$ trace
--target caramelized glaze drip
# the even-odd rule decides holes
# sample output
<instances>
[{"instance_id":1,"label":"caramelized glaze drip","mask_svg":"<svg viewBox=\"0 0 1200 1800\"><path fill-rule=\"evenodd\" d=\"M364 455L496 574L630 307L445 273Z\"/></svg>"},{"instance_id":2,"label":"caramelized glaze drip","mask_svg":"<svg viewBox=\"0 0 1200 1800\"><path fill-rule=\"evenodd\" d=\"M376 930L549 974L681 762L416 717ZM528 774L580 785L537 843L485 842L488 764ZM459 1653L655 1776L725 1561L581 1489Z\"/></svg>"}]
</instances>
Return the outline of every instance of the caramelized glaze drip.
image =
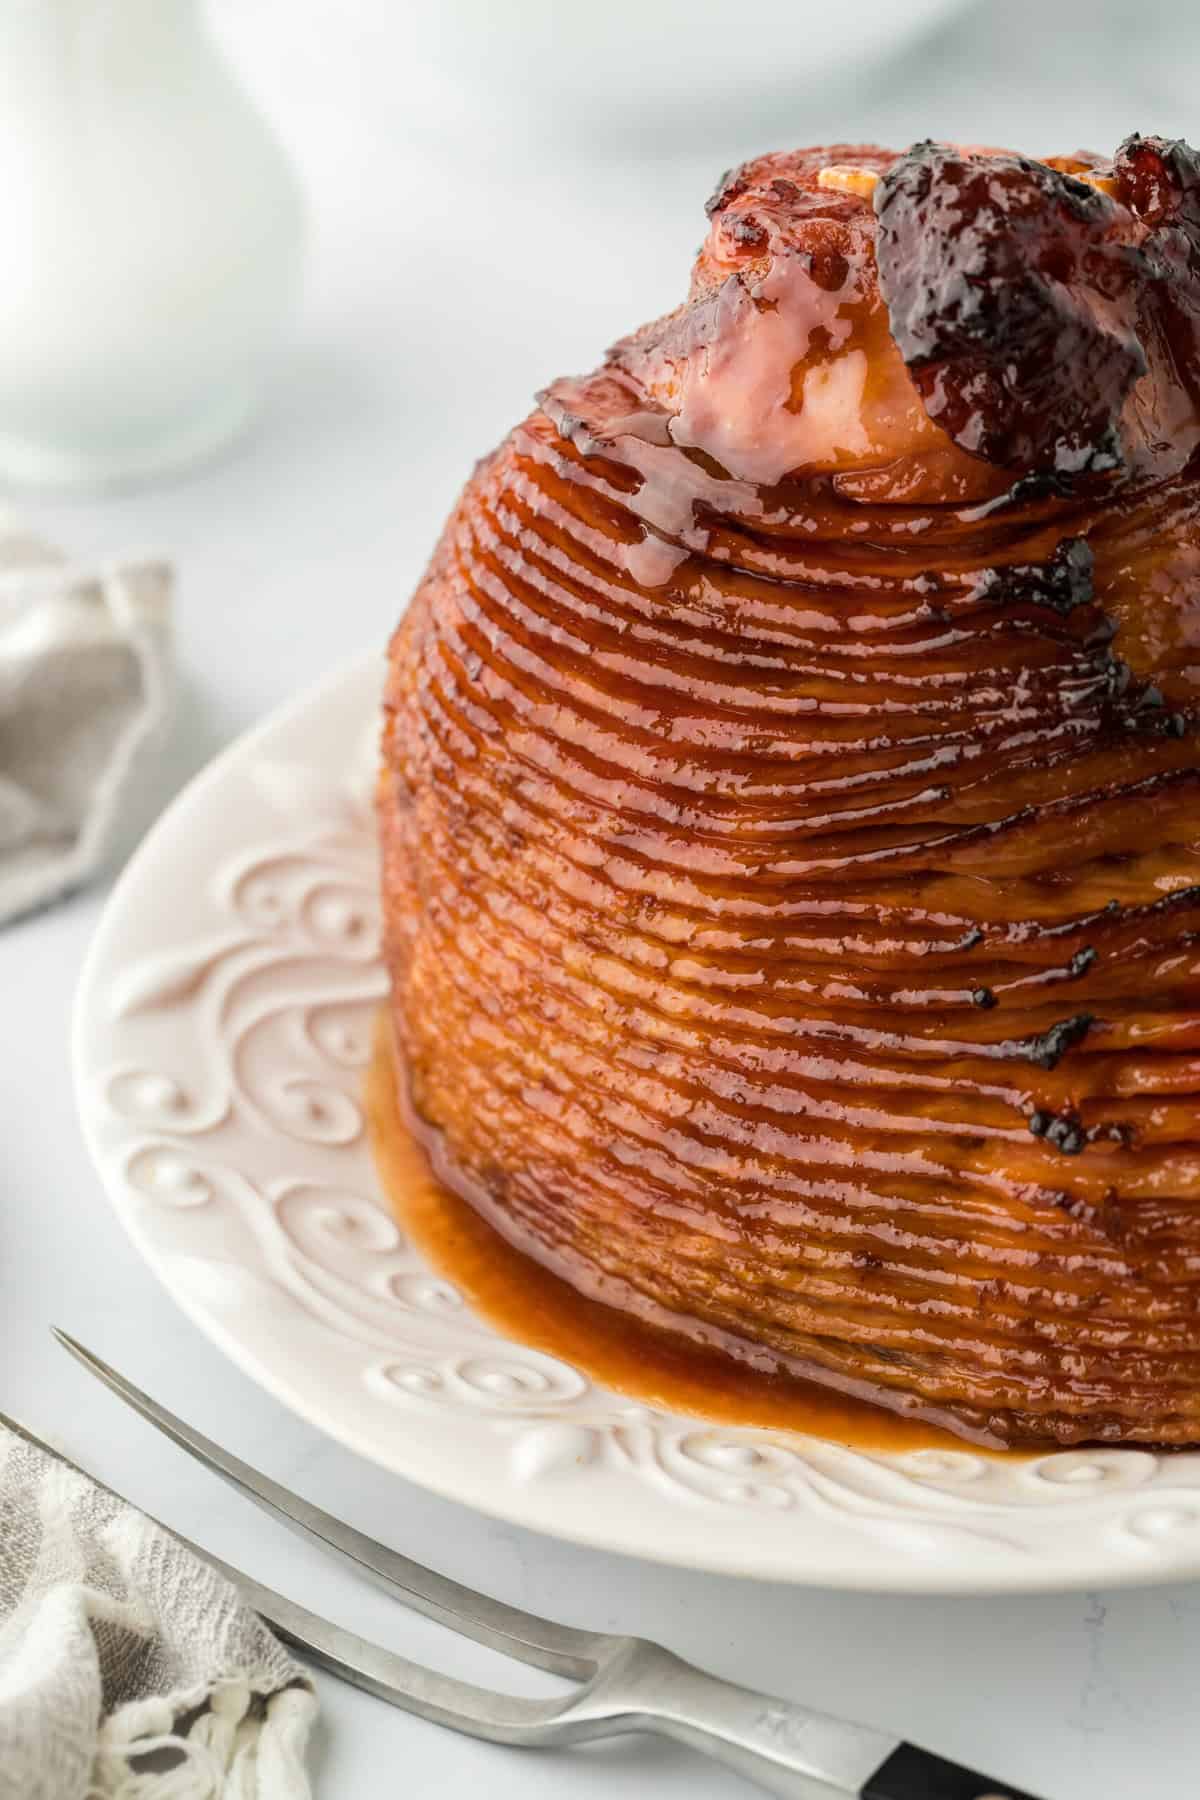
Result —
<instances>
[{"instance_id":1,"label":"caramelized glaze drip","mask_svg":"<svg viewBox=\"0 0 1200 1800\"><path fill-rule=\"evenodd\" d=\"M685 308L619 344L596 374L559 381L469 481L391 651L380 805L393 1017L415 1109L447 1184L516 1247L586 1296L764 1373L816 1379L983 1442L1200 1441L1200 1082L1197 485L1191 458L1200 427L1187 358L1196 282L1180 201L1191 165L1169 147L1124 149L1110 167L1125 199L1099 191L1047 219L1052 243L1083 208L1085 227L1148 258L1115 313L1100 320L1101 278L1062 261L1052 278L1102 335L1080 328L1075 401L1042 432L1027 404L1026 374L972 385L977 338L951 343L926 299L927 353L892 337L882 285L934 267L913 212L911 255L876 266L878 204L896 155L839 146L761 159L724 181ZM1007 153L958 153L957 198L1009 180ZM880 173L874 198L820 188L819 169L837 163ZM970 429L957 396L984 395L986 418ZM930 404L919 370L937 368L946 410Z\"/></svg>"}]
</instances>

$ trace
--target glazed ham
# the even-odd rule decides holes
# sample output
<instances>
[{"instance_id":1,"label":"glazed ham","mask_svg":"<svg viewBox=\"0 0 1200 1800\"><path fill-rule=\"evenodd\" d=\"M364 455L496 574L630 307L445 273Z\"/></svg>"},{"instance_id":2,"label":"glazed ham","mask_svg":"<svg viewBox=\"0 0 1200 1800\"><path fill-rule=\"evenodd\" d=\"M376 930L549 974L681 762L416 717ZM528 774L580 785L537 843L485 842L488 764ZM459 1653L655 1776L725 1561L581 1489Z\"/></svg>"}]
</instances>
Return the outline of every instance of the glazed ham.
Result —
<instances>
[{"instance_id":1,"label":"glazed ham","mask_svg":"<svg viewBox=\"0 0 1200 1800\"><path fill-rule=\"evenodd\" d=\"M590 1297L778 1377L805 1376L987 1443L1200 1442L1200 796L1196 734L1200 666L1200 160L1185 145L1135 137L1110 162L920 144L904 154L846 145L764 157L724 178L685 306L618 344L595 374L559 381L470 479L391 649L380 804L397 1079L440 1176L513 1243Z\"/></svg>"}]
</instances>

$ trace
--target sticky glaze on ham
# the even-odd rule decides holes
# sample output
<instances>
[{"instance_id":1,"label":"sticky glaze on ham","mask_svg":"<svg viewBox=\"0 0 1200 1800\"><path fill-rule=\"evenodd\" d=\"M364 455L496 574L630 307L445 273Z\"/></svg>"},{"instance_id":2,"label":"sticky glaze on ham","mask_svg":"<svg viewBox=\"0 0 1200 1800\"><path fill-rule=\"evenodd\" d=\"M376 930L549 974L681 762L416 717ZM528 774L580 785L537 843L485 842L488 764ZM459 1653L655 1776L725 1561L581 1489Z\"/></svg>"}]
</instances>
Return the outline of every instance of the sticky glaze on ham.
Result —
<instances>
[{"instance_id":1,"label":"sticky glaze on ham","mask_svg":"<svg viewBox=\"0 0 1200 1800\"><path fill-rule=\"evenodd\" d=\"M1200 651L1198 159L1186 146L1137 137L1109 161L918 145L905 154L847 145L762 157L722 181L685 305L618 344L595 374L559 380L469 480L391 649L380 797L387 941L400 1081L441 1176L514 1244L590 1296L772 1374L794 1372L989 1443L1200 1442L1200 785L1196 738ZM831 164L863 172L856 193L821 186Z\"/></svg>"}]
</instances>

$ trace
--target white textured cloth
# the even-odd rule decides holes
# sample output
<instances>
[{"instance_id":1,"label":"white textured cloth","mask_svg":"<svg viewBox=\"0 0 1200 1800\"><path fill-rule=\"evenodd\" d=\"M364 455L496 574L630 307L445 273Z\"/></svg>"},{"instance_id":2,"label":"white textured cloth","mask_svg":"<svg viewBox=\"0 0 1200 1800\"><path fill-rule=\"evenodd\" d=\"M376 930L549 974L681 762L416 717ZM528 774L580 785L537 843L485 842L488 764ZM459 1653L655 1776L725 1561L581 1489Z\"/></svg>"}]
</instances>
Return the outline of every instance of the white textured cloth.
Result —
<instances>
[{"instance_id":1,"label":"white textured cloth","mask_svg":"<svg viewBox=\"0 0 1200 1800\"><path fill-rule=\"evenodd\" d=\"M0 923L55 899L97 871L116 848L121 831L135 819L155 748L163 737L170 706L169 650L170 570L161 562L145 561L82 566L67 563L56 551L0 522Z\"/></svg>"},{"instance_id":2,"label":"white textured cloth","mask_svg":"<svg viewBox=\"0 0 1200 1800\"><path fill-rule=\"evenodd\" d=\"M23 1438L0 1426L0 1800L307 1800L304 1756L316 1700L306 1677L224 1578L133 1508Z\"/></svg>"}]
</instances>

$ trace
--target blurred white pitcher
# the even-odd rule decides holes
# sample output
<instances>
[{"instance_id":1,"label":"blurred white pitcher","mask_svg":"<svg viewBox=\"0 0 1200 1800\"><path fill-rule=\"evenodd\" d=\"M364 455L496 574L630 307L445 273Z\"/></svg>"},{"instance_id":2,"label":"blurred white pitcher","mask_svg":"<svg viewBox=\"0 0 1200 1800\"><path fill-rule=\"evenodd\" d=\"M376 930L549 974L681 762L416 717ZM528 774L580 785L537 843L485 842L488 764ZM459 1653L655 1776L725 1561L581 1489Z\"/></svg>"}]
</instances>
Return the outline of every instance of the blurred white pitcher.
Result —
<instances>
[{"instance_id":1,"label":"blurred white pitcher","mask_svg":"<svg viewBox=\"0 0 1200 1800\"><path fill-rule=\"evenodd\" d=\"M0 216L4 232L0 287L0 480L47 487L99 485L148 478L204 458L238 433L252 416L296 284L302 228L300 193L283 154L207 38L195 0L0 0Z\"/></svg>"}]
</instances>

